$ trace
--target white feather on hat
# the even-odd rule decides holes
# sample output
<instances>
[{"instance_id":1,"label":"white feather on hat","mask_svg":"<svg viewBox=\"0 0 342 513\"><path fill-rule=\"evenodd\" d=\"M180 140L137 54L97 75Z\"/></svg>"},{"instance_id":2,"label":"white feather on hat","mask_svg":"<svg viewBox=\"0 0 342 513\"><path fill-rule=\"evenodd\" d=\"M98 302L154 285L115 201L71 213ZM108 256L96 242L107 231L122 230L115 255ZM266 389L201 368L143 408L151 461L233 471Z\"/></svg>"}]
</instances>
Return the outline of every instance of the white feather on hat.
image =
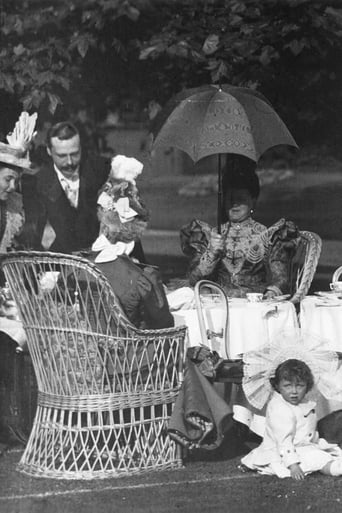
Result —
<instances>
[{"instance_id":1,"label":"white feather on hat","mask_svg":"<svg viewBox=\"0 0 342 513\"><path fill-rule=\"evenodd\" d=\"M30 145L36 133L35 128L37 117L37 113L30 115L24 111L21 114L15 125L13 132L7 135L8 144L0 142L0 163L8 164L22 169L27 172L32 172L32 164L29 157L29 151Z\"/></svg>"}]
</instances>

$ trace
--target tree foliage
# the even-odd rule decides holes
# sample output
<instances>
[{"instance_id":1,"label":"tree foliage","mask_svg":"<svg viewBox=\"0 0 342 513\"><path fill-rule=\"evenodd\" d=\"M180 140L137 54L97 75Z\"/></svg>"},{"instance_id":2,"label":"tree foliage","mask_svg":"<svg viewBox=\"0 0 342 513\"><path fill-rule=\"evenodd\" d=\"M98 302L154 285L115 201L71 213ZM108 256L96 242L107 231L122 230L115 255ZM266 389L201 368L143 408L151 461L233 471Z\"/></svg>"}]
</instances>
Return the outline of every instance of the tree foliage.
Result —
<instances>
[{"instance_id":1,"label":"tree foliage","mask_svg":"<svg viewBox=\"0 0 342 513\"><path fill-rule=\"evenodd\" d=\"M337 117L342 105L342 70L339 64L342 54L342 10L339 2L312 0L233 0L225 1L182 2L183 8L175 11L174 16L142 46L140 58L162 63L167 68L172 68L172 73L163 77L167 92L175 85L169 84L168 77L177 77L177 88L192 86L207 82L218 83L223 82L256 88L265 94L294 129L300 125L312 133L330 125L333 120L339 124Z\"/></svg>"},{"instance_id":2,"label":"tree foliage","mask_svg":"<svg viewBox=\"0 0 342 513\"><path fill-rule=\"evenodd\" d=\"M136 21L139 11L127 1L103 0L81 0L38 1L4 0L1 7L2 35L0 75L0 89L16 95L22 102L25 109L37 108L45 103L53 113L65 94L77 80L82 78L83 65L89 51L93 48L103 53L109 51L111 45L115 47L115 51L124 58L124 49L119 41L112 37L108 42L102 40L107 26L123 16Z\"/></svg>"},{"instance_id":3,"label":"tree foliage","mask_svg":"<svg viewBox=\"0 0 342 513\"><path fill-rule=\"evenodd\" d=\"M0 0L1 14L0 89L18 99L27 110L38 109L54 114L60 104L71 104L82 100L100 109L107 96L114 95L119 102L136 101L141 111L152 99L162 104L173 94L185 87L224 82L257 88L267 96L280 114L294 130L300 125L306 133L322 133L322 129L333 135L332 127L340 128L338 113L342 105L342 70L340 65L342 50L342 9L338 0L193 0Z\"/></svg>"}]
</instances>

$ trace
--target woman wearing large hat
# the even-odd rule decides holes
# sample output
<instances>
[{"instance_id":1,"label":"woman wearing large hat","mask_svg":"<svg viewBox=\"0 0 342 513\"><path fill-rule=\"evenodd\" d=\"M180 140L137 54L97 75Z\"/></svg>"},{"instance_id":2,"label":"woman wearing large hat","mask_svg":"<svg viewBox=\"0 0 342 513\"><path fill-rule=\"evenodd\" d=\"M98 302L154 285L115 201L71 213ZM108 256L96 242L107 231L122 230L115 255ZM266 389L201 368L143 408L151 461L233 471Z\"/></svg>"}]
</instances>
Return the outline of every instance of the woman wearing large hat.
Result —
<instances>
[{"instance_id":1,"label":"woman wearing large hat","mask_svg":"<svg viewBox=\"0 0 342 513\"><path fill-rule=\"evenodd\" d=\"M25 333L14 318L16 309L9 297L2 271L0 277L0 317L2 321L0 331L0 456L3 447L10 443L20 441L25 443L32 421L28 416L32 407L32 398L36 393L33 370L30 363L21 355L16 354L20 347L25 345ZM29 173L33 171L28 152L33 137L37 114L29 116L27 112L23 112L18 120L12 133L7 136L8 144L0 142L0 253L5 253L24 245L24 238L19 242L19 235L23 236L25 218L22 197L17 190L19 181L23 173Z\"/></svg>"},{"instance_id":2,"label":"woman wearing large hat","mask_svg":"<svg viewBox=\"0 0 342 513\"><path fill-rule=\"evenodd\" d=\"M32 173L32 165L29 158L29 148L33 137L37 114L29 116L27 112L23 112L18 120L12 133L7 136L8 144L0 142L0 254L17 247L17 238L23 228L25 219L21 194L17 192L17 185L22 173Z\"/></svg>"}]
</instances>

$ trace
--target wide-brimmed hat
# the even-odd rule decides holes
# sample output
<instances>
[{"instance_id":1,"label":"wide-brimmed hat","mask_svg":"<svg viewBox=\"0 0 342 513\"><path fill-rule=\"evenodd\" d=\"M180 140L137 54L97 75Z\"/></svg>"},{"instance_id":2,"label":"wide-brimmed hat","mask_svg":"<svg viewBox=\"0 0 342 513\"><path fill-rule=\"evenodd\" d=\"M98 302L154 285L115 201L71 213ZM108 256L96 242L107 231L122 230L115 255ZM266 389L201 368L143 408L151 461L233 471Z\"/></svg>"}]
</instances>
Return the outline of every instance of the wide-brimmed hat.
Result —
<instances>
[{"instance_id":1,"label":"wide-brimmed hat","mask_svg":"<svg viewBox=\"0 0 342 513\"><path fill-rule=\"evenodd\" d=\"M244 365L243 389L246 396L251 405L258 409L262 409L273 393L273 388L270 381L275 375L277 367L287 360L292 359L300 360L307 364L313 374L316 390L329 399L335 399L341 396L342 388L342 377L336 374L338 366L338 356L336 352L330 349L329 341L323 339L315 334L304 332L298 328L296 329L286 330L275 335L269 343L257 350L244 353L243 359Z\"/></svg>"},{"instance_id":2,"label":"wide-brimmed hat","mask_svg":"<svg viewBox=\"0 0 342 513\"><path fill-rule=\"evenodd\" d=\"M29 158L26 151L20 148L16 148L4 143L0 142L0 164L2 163L21 168L23 171L27 169L27 171L31 169L32 163Z\"/></svg>"},{"instance_id":3,"label":"wide-brimmed hat","mask_svg":"<svg viewBox=\"0 0 342 513\"><path fill-rule=\"evenodd\" d=\"M30 145L35 134L35 126L37 118L37 114L35 113L30 116L27 112L22 112L14 128L13 132L7 135L8 144L0 142L0 164L5 164L16 167L22 170L23 172L31 174L35 172L35 170L30 159L29 152Z\"/></svg>"}]
</instances>

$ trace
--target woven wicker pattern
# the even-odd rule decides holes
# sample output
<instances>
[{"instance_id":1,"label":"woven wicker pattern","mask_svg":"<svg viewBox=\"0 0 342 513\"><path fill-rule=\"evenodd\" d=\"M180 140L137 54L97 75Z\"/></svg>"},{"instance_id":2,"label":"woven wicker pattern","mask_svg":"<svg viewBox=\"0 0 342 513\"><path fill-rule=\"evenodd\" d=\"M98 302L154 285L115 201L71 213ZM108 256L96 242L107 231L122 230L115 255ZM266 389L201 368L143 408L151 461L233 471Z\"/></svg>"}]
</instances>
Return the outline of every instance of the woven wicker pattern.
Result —
<instances>
[{"instance_id":1,"label":"woven wicker pattern","mask_svg":"<svg viewBox=\"0 0 342 513\"><path fill-rule=\"evenodd\" d=\"M293 288L292 296L289 300L295 304L300 302L307 294L310 288L313 278L315 274L321 251L322 245L321 238L316 233L307 231L300 231L299 233L301 242L298 248L297 253L291 262L290 273L290 282Z\"/></svg>"},{"instance_id":2,"label":"woven wicker pattern","mask_svg":"<svg viewBox=\"0 0 342 513\"><path fill-rule=\"evenodd\" d=\"M161 330L137 330L126 317L107 280L95 266L82 258L44 252L19 252L5 255L2 260L3 270L16 303L27 334L28 344L38 384L38 406L31 434L18 468L31 475L56 478L83 479L111 477L156 469L172 468L181 466L180 452L165 430L182 380L185 327L172 328ZM58 272L58 282L53 281Z\"/></svg>"}]
</instances>

